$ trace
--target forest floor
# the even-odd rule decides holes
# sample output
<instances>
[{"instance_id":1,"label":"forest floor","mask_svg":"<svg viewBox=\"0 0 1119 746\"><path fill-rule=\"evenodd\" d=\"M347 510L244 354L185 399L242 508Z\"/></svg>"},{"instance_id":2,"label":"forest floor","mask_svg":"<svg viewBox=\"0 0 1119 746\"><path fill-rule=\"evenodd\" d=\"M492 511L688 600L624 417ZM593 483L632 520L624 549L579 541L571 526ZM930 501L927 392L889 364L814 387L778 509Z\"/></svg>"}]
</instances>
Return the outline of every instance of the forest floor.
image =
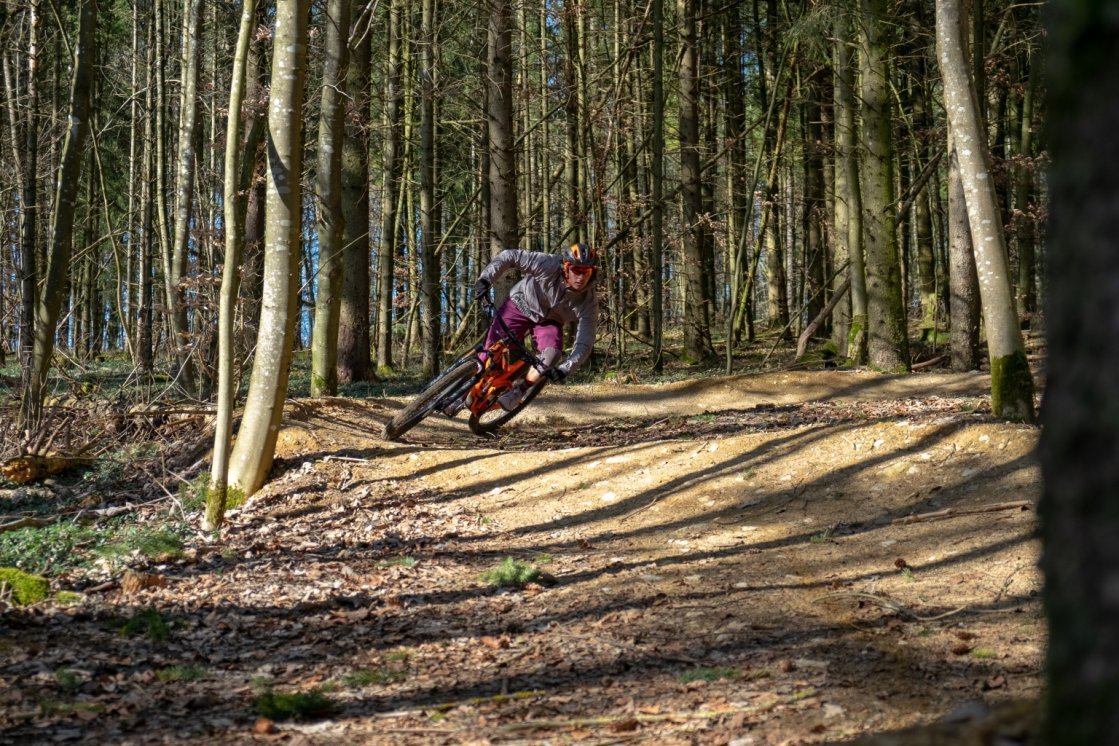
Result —
<instances>
[{"instance_id":1,"label":"forest floor","mask_svg":"<svg viewBox=\"0 0 1119 746\"><path fill-rule=\"evenodd\" d=\"M220 541L198 534L180 555L104 570L71 606L48 603L4 612L0 620L0 742L385 744L516 743L813 744L845 741L951 717L958 723L987 722L986 709L1018 706L1036 714L1045 641L1035 506L1042 484L1035 451L1039 429L992 420L987 375L931 373L895 376L845 371L767 373L673 383L569 385L549 389L496 439L476 439L461 419L434 416L393 444L379 439L380 428L404 398L300 400L288 404L271 483L230 516ZM259 716L268 692L321 694L319 716L292 720ZM482 577L508 557L539 569L541 577L521 587L500 587ZM120 620L143 618L168 621L161 634L122 636Z\"/></svg>"}]
</instances>

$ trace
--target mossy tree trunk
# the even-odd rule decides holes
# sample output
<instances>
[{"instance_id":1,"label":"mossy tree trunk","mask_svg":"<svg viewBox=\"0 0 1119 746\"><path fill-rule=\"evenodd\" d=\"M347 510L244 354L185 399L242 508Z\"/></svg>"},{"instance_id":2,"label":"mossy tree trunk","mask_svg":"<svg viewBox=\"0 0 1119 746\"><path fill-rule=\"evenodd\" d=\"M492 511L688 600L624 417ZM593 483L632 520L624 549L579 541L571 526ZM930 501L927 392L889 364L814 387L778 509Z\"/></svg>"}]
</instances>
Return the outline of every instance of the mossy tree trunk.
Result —
<instances>
[{"instance_id":1,"label":"mossy tree trunk","mask_svg":"<svg viewBox=\"0 0 1119 746\"><path fill-rule=\"evenodd\" d=\"M958 158L975 258L991 369L992 409L996 416L1018 421L1031 422L1035 419L1033 399L1034 388L1011 289L1005 235L989 168L990 158L973 81L964 54L959 0L937 0L936 29L937 51L944 88L946 110Z\"/></svg>"}]
</instances>

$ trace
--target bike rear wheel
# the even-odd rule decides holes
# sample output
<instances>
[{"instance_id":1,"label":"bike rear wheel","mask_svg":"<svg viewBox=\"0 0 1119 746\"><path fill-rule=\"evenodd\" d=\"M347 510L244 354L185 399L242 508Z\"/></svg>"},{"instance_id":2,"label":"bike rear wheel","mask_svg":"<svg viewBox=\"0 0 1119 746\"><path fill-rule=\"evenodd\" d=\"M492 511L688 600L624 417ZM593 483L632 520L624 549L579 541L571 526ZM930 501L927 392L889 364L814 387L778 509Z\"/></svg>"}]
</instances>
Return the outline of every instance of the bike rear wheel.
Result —
<instances>
[{"instance_id":1,"label":"bike rear wheel","mask_svg":"<svg viewBox=\"0 0 1119 746\"><path fill-rule=\"evenodd\" d=\"M429 386L398 413L384 426L382 437L386 440L396 440L421 421L439 406L455 396L465 394L477 370L477 361L473 357L463 360L434 380Z\"/></svg>"},{"instance_id":2,"label":"bike rear wheel","mask_svg":"<svg viewBox=\"0 0 1119 746\"><path fill-rule=\"evenodd\" d=\"M544 387L545 380L541 379L538 383L528 390L520 403L515 409L508 411L498 407L479 414L472 412L468 423L471 430L475 435L483 436L491 434L509 421L527 406L528 406Z\"/></svg>"}]
</instances>

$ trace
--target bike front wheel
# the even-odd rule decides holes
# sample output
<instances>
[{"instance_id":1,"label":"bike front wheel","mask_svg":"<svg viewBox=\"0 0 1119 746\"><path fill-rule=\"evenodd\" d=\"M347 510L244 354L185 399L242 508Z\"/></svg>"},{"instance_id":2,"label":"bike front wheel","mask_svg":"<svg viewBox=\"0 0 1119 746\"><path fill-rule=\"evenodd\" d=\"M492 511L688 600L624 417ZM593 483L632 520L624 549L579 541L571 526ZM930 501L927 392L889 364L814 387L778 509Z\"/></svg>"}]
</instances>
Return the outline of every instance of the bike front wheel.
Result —
<instances>
[{"instance_id":1,"label":"bike front wheel","mask_svg":"<svg viewBox=\"0 0 1119 746\"><path fill-rule=\"evenodd\" d=\"M543 388L546 382L542 379L529 389L522 400L514 410L507 411L498 406L480 414L472 412L469 419L469 427L474 434L480 436L490 435L509 421L531 403Z\"/></svg>"},{"instance_id":2,"label":"bike front wheel","mask_svg":"<svg viewBox=\"0 0 1119 746\"><path fill-rule=\"evenodd\" d=\"M426 417L439 406L454 396L465 394L477 370L477 363L473 357L463 360L434 380L429 386L398 413L384 426L382 437L386 440L396 440Z\"/></svg>"}]
</instances>

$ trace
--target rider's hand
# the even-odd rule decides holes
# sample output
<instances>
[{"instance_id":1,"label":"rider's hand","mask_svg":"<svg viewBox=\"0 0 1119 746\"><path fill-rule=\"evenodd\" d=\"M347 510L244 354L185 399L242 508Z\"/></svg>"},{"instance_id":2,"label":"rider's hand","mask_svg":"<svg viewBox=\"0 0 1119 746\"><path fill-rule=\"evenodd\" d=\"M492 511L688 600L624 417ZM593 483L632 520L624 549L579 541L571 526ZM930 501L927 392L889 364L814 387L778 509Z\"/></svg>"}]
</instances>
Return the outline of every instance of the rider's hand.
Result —
<instances>
[{"instance_id":1,"label":"rider's hand","mask_svg":"<svg viewBox=\"0 0 1119 746\"><path fill-rule=\"evenodd\" d=\"M485 299L487 299L487 294L492 284L487 280L483 278L479 278L476 282L473 289L473 302L481 302Z\"/></svg>"},{"instance_id":2,"label":"rider's hand","mask_svg":"<svg viewBox=\"0 0 1119 746\"><path fill-rule=\"evenodd\" d=\"M559 368L554 367L549 369L544 373L551 383L560 384L566 378L567 374L566 372Z\"/></svg>"}]
</instances>

